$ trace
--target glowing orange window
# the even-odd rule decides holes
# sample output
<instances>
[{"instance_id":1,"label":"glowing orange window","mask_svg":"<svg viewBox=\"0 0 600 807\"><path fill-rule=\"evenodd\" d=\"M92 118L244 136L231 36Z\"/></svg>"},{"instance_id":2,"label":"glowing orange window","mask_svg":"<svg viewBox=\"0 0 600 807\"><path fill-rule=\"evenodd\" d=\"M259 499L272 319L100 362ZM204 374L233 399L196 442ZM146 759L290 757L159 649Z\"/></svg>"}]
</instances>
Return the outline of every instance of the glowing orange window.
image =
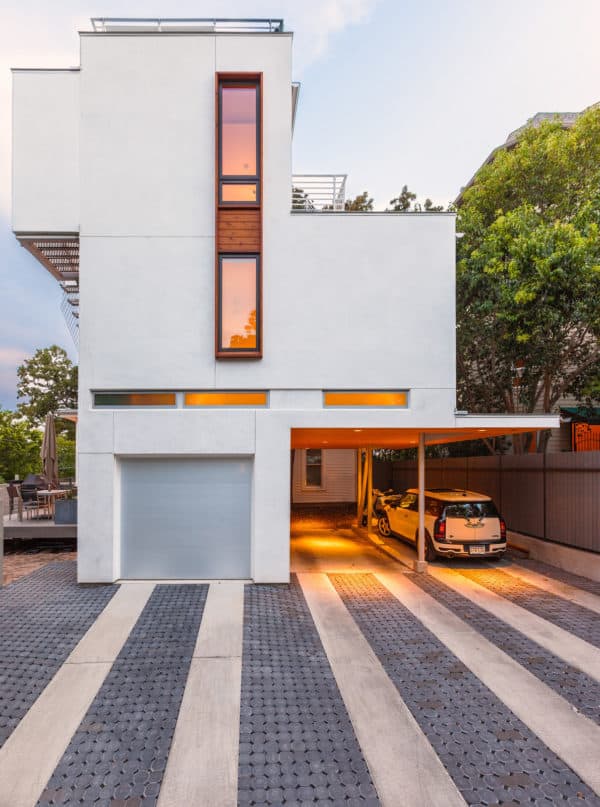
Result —
<instances>
[{"instance_id":1,"label":"glowing orange window","mask_svg":"<svg viewBox=\"0 0 600 807\"><path fill-rule=\"evenodd\" d=\"M256 352L260 350L259 313L259 256L221 255L219 263L218 352Z\"/></svg>"},{"instance_id":2,"label":"glowing orange window","mask_svg":"<svg viewBox=\"0 0 600 807\"><path fill-rule=\"evenodd\" d=\"M326 391L324 394L324 400L325 406L338 407L392 407L405 408L407 405L407 395L406 391Z\"/></svg>"},{"instance_id":3,"label":"glowing orange window","mask_svg":"<svg viewBox=\"0 0 600 807\"><path fill-rule=\"evenodd\" d=\"M258 407L263 407L267 405L267 393L263 391L225 392L214 391L206 391L202 392L193 392L185 393L185 406L192 406L221 407L235 406Z\"/></svg>"}]
</instances>

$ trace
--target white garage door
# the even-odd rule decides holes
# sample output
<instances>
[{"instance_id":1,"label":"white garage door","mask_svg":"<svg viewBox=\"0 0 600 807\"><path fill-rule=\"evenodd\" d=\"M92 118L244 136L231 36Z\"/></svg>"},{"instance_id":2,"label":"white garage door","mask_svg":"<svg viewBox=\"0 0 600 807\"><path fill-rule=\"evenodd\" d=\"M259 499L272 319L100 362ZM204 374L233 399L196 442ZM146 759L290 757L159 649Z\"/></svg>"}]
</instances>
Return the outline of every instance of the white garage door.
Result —
<instances>
[{"instance_id":1,"label":"white garage door","mask_svg":"<svg viewBox=\"0 0 600 807\"><path fill-rule=\"evenodd\" d=\"M191 459L126 459L121 462L122 497L121 550L121 577L127 579L157 579L250 578L250 508L252 461L236 459Z\"/></svg>"}]
</instances>

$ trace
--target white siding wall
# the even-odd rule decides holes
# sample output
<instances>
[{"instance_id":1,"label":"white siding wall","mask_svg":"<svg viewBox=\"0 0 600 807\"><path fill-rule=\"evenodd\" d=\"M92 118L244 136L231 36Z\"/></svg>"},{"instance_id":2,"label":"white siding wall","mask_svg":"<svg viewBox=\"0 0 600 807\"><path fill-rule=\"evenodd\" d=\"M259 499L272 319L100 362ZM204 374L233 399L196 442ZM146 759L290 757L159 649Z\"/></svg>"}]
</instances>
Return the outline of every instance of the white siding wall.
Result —
<instances>
[{"instance_id":1,"label":"white siding wall","mask_svg":"<svg viewBox=\"0 0 600 807\"><path fill-rule=\"evenodd\" d=\"M306 451L300 449L295 452L293 479L293 495L292 502L296 504L315 503L341 503L352 502L356 500L356 451L331 449L322 451L322 485L321 489L307 487L305 483Z\"/></svg>"},{"instance_id":2,"label":"white siding wall","mask_svg":"<svg viewBox=\"0 0 600 807\"><path fill-rule=\"evenodd\" d=\"M56 71L16 70L13 74L13 188L12 227L16 232L76 232L79 228L79 70Z\"/></svg>"}]
</instances>

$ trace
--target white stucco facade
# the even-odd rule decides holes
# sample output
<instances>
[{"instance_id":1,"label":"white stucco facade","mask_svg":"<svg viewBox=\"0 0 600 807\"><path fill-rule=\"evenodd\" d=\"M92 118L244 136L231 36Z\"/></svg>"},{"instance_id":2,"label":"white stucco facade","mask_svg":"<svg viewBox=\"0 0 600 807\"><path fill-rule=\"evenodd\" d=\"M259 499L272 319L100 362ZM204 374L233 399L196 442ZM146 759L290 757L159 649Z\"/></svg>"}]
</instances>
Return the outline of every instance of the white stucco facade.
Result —
<instances>
[{"instance_id":1,"label":"white stucco facade","mask_svg":"<svg viewBox=\"0 0 600 807\"><path fill-rule=\"evenodd\" d=\"M292 429L451 429L455 427L455 235L453 214L317 213L291 211L292 165L291 34L130 33L108 34L81 34L81 71L18 71L15 75L14 231L18 233L79 233L80 377L78 440L79 528L79 580L87 583L121 578L121 462L127 457L249 457L253 463L249 533L252 580L278 583L289 579L290 450ZM263 358L256 360L214 358L215 292L215 73L262 72L263 82L263 307ZM182 406L183 392L194 390L267 390L268 407L257 409L192 409ZM408 390L407 408L328 409L323 406L323 390ZM93 392L161 390L178 392L176 409L98 409L93 407ZM35 107L48 110L43 130L33 124ZM324 140L323 147L335 161L335 145Z\"/></svg>"}]
</instances>

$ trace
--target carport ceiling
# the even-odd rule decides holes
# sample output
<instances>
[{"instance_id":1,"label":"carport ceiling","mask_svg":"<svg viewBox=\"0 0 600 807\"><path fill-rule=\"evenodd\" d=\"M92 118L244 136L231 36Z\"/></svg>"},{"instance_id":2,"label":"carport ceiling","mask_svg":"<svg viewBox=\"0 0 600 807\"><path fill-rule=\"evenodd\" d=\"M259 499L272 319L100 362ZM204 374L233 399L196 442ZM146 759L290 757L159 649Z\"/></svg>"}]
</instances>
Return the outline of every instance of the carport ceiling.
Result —
<instances>
[{"instance_id":1,"label":"carport ceiling","mask_svg":"<svg viewBox=\"0 0 600 807\"><path fill-rule=\"evenodd\" d=\"M494 437L503 435L536 431L536 427L512 429L465 427L454 429L412 429L356 428L352 429L344 428L337 429L301 428L292 429L291 448L313 448L317 447L340 448L411 448L417 446L420 432L426 433L426 445L433 445Z\"/></svg>"}]
</instances>

